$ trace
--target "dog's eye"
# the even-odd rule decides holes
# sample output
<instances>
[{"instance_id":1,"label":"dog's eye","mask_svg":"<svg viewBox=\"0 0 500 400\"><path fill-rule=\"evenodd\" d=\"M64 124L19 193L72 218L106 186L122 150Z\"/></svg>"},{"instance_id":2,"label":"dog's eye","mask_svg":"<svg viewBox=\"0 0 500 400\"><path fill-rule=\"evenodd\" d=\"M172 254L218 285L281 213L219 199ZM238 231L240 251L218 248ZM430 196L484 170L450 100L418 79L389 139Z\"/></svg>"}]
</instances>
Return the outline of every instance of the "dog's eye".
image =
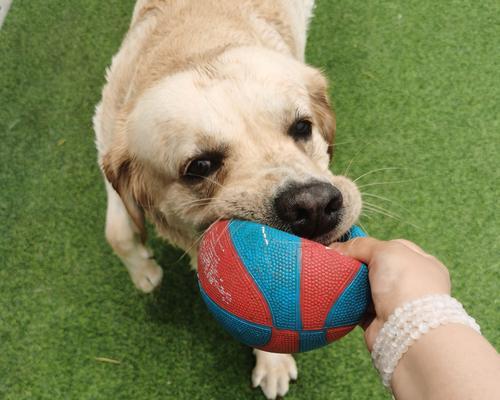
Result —
<instances>
[{"instance_id":1,"label":"dog's eye","mask_svg":"<svg viewBox=\"0 0 500 400\"><path fill-rule=\"evenodd\" d=\"M219 155L205 155L189 162L185 170L184 174L184 178L189 181L194 181L201 180L207 177L219 169L222 164L222 157Z\"/></svg>"},{"instance_id":2,"label":"dog's eye","mask_svg":"<svg viewBox=\"0 0 500 400\"><path fill-rule=\"evenodd\" d=\"M289 129L289 134L296 140L306 140L310 138L312 134L312 124L309 120L303 119L299 119L293 123Z\"/></svg>"}]
</instances>

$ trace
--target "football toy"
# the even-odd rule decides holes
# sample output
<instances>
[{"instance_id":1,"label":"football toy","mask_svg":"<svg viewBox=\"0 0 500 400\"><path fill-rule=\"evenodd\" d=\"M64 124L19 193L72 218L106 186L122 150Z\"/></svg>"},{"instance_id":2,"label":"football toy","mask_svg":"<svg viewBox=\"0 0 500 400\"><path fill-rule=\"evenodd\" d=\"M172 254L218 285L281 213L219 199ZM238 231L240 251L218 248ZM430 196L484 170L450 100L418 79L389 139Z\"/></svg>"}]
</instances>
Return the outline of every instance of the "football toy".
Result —
<instances>
[{"instance_id":1,"label":"football toy","mask_svg":"<svg viewBox=\"0 0 500 400\"><path fill-rule=\"evenodd\" d=\"M201 294L210 311L221 325L235 338L246 345L272 352L285 353L304 352L323 346L342 337L350 331L361 321L370 301L370 292L367 267L358 261L342 255L334 250L323 245L258 223L236 220L215 223L207 232L201 242L198 257L198 277ZM355 225L348 233L345 239L366 235Z\"/></svg>"}]
</instances>

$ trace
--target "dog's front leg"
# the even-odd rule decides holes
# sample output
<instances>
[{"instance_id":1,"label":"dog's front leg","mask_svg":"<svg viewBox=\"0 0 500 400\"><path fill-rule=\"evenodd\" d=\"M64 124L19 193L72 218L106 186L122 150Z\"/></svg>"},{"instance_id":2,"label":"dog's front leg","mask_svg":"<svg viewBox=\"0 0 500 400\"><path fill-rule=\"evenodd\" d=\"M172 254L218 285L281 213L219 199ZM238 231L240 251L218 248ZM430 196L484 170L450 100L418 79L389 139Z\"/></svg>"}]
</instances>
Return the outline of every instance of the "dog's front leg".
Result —
<instances>
[{"instance_id":1,"label":"dog's front leg","mask_svg":"<svg viewBox=\"0 0 500 400\"><path fill-rule=\"evenodd\" d=\"M292 355L288 354L281 354L266 352L258 349L254 349L254 353L256 358L256 364L252 373L252 383L254 387L260 386L267 399L274 399L278 396L283 396L288 392L290 380L296 380L298 375L296 364Z\"/></svg>"},{"instance_id":2,"label":"dog's front leg","mask_svg":"<svg viewBox=\"0 0 500 400\"><path fill-rule=\"evenodd\" d=\"M153 258L151 250L146 247L141 241L133 228L134 224L127 211L120 197L106 180L106 186L108 198L108 202L106 218L106 238L115 252L120 258L125 265L135 286L140 290L147 293L155 289L161 283L163 272Z\"/></svg>"}]
</instances>

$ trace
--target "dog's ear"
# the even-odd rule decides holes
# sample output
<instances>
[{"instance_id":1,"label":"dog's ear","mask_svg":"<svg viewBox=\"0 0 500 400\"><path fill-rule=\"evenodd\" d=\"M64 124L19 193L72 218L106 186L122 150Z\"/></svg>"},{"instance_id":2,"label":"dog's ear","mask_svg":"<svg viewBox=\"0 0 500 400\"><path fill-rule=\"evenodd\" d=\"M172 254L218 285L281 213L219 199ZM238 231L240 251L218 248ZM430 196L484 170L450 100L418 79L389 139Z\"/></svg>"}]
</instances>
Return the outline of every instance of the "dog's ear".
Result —
<instances>
[{"instance_id":1,"label":"dog's ear","mask_svg":"<svg viewBox=\"0 0 500 400\"><path fill-rule=\"evenodd\" d=\"M314 121L314 122L318 127L322 135L328 144L328 153L332 158L333 152L333 146L336 128L336 121L334 112L332 111L330 102L328 96L328 82L322 73L315 69L311 69L307 83L307 84Z\"/></svg>"},{"instance_id":2,"label":"dog's ear","mask_svg":"<svg viewBox=\"0 0 500 400\"><path fill-rule=\"evenodd\" d=\"M101 166L106 178L120 196L135 226L135 230L140 236L143 243L146 239L146 234L144 210L137 200L137 182L140 181L140 169L135 159L131 156L124 143L115 143L109 152L104 155L101 162Z\"/></svg>"}]
</instances>

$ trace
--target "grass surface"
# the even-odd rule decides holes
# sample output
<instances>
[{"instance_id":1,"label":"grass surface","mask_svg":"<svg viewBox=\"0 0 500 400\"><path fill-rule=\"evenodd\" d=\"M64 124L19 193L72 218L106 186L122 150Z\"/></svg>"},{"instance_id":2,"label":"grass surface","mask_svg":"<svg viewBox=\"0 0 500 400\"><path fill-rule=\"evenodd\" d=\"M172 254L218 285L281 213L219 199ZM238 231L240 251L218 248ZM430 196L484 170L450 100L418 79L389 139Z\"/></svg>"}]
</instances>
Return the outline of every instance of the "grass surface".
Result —
<instances>
[{"instance_id":1,"label":"grass surface","mask_svg":"<svg viewBox=\"0 0 500 400\"><path fill-rule=\"evenodd\" d=\"M15 0L0 36L0 398L8 400L37 399L262 399L260 392L251 389L249 378L254 361L250 351L225 335L206 311L185 260L178 262L180 253L151 238L158 259L166 271L164 284L160 292L147 296L136 293L125 270L103 239L105 192L96 164L91 119L103 82L104 71L126 31L133 4L132 0L39 1ZM500 96L500 3L496 0L388 1L321 0L312 25L308 49L308 61L324 68L331 80L338 121L338 144L333 168L354 178L378 168L399 168L370 173L358 181L364 192L390 198L393 202L367 195L365 199L402 216L402 221L370 213L361 221L370 233L381 238L408 237L442 259L451 270L455 294L480 323L487 338L499 347L499 266ZM289 399L387 399L364 347L360 330L326 348L298 356L299 382L290 389ZM95 360L100 356L120 361L119 365Z\"/></svg>"}]
</instances>

